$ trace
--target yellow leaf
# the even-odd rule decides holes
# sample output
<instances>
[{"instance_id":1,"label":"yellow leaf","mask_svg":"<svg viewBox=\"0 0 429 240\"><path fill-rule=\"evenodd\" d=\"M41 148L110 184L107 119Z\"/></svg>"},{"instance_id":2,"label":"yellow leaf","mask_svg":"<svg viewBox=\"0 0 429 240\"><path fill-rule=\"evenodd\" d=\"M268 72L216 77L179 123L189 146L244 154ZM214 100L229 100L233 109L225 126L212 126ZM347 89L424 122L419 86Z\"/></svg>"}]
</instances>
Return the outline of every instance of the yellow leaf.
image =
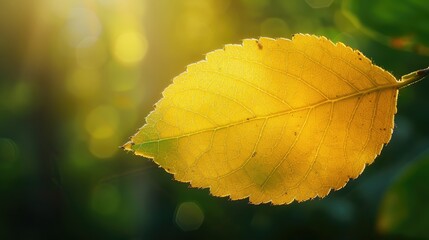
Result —
<instances>
[{"instance_id":1,"label":"yellow leaf","mask_svg":"<svg viewBox=\"0 0 429 240\"><path fill-rule=\"evenodd\" d=\"M340 43L335 44L323 37L298 34L291 39L245 39L242 45L226 45L224 49L208 53L205 60L188 66L187 71L175 78L173 82L163 93L163 97L146 119L146 123L124 148L144 157L151 158L179 181L188 182L194 187L209 188L214 196L230 196L232 200L247 198L254 204L265 203L282 204L325 196L333 189L341 189L350 178L357 178L367 165L372 163L384 145L389 142L392 132L398 89L416 80L416 73L403 81L398 81L389 73L374 65L363 54Z\"/></svg>"}]
</instances>

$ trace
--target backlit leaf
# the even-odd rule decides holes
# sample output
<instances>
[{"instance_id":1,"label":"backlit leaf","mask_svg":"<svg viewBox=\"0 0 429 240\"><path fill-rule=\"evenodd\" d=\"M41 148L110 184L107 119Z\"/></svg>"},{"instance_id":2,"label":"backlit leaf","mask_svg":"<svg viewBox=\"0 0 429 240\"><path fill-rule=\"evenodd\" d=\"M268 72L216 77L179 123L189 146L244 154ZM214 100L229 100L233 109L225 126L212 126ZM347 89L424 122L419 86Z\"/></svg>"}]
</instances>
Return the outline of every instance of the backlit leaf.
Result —
<instances>
[{"instance_id":1,"label":"backlit leaf","mask_svg":"<svg viewBox=\"0 0 429 240\"><path fill-rule=\"evenodd\" d=\"M372 64L368 58L341 43L335 44L323 37L298 34L292 40L263 38L244 40L242 45L226 45L224 49L207 53L206 60L188 66L187 71L175 78L173 82L163 93L163 97L146 119L146 123L124 148L144 157L151 158L179 181L188 182L194 187L209 188L214 196L228 196L232 199L249 198L250 202L256 204L270 202L274 204L282 204L325 196L333 189L341 189L350 178L357 178L366 166L371 163L391 137L398 89L421 76L416 71L403 81L397 81L391 74Z\"/></svg>"}]
</instances>

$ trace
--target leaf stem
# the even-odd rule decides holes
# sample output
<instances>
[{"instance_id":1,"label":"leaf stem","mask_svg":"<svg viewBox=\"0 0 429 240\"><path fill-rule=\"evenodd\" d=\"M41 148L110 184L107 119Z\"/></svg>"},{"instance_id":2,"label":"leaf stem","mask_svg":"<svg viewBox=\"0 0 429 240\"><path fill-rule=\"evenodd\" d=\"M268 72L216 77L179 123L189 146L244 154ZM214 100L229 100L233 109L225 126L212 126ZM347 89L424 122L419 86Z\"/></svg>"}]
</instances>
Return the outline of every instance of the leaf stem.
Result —
<instances>
[{"instance_id":1,"label":"leaf stem","mask_svg":"<svg viewBox=\"0 0 429 240\"><path fill-rule=\"evenodd\" d=\"M399 84L398 83L399 88L401 88L406 87L419 81L429 75L429 67L426 67L428 68L418 70L405 75L401 77Z\"/></svg>"}]
</instances>

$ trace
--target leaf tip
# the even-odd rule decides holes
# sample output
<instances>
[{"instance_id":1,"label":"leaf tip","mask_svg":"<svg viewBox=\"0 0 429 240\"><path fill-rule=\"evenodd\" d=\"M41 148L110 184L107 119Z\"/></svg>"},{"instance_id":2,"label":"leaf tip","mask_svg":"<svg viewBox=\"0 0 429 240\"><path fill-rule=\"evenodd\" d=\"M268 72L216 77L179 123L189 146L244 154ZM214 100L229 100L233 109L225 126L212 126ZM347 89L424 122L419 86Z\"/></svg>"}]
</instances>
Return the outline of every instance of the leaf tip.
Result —
<instances>
[{"instance_id":1,"label":"leaf tip","mask_svg":"<svg viewBox=\"0 0 429 240\"><path fill-rule=\"evenodd\" d=\"M132 152L134 151L132 147L136 144L131 140L129 141L123 145L118 148L121 148L127 151L132 151Z\"/></svg>"}]
</instances>

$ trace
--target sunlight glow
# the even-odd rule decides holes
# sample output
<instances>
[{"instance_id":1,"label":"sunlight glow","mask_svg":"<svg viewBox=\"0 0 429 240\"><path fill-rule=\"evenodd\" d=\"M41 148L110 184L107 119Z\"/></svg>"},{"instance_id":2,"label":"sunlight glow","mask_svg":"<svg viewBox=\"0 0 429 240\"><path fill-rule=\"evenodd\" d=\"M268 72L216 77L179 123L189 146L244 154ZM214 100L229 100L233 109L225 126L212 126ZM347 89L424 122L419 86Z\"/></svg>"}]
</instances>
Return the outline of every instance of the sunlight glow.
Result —
<instances>
[{"instance_id":1,"label":"sunlight glow","mask_svg":"<svg viewBox=\"0 0 429 240\"><path fill-rule=\"evenodd\" d=\"M118 37L115 42L113 52L114 50L114 55L118 61L124 64L129 65L134 65L142 60L147 50L147 41L142 34L138 32L131 31L122 34Z\"/></svg>"}]
</instances>

